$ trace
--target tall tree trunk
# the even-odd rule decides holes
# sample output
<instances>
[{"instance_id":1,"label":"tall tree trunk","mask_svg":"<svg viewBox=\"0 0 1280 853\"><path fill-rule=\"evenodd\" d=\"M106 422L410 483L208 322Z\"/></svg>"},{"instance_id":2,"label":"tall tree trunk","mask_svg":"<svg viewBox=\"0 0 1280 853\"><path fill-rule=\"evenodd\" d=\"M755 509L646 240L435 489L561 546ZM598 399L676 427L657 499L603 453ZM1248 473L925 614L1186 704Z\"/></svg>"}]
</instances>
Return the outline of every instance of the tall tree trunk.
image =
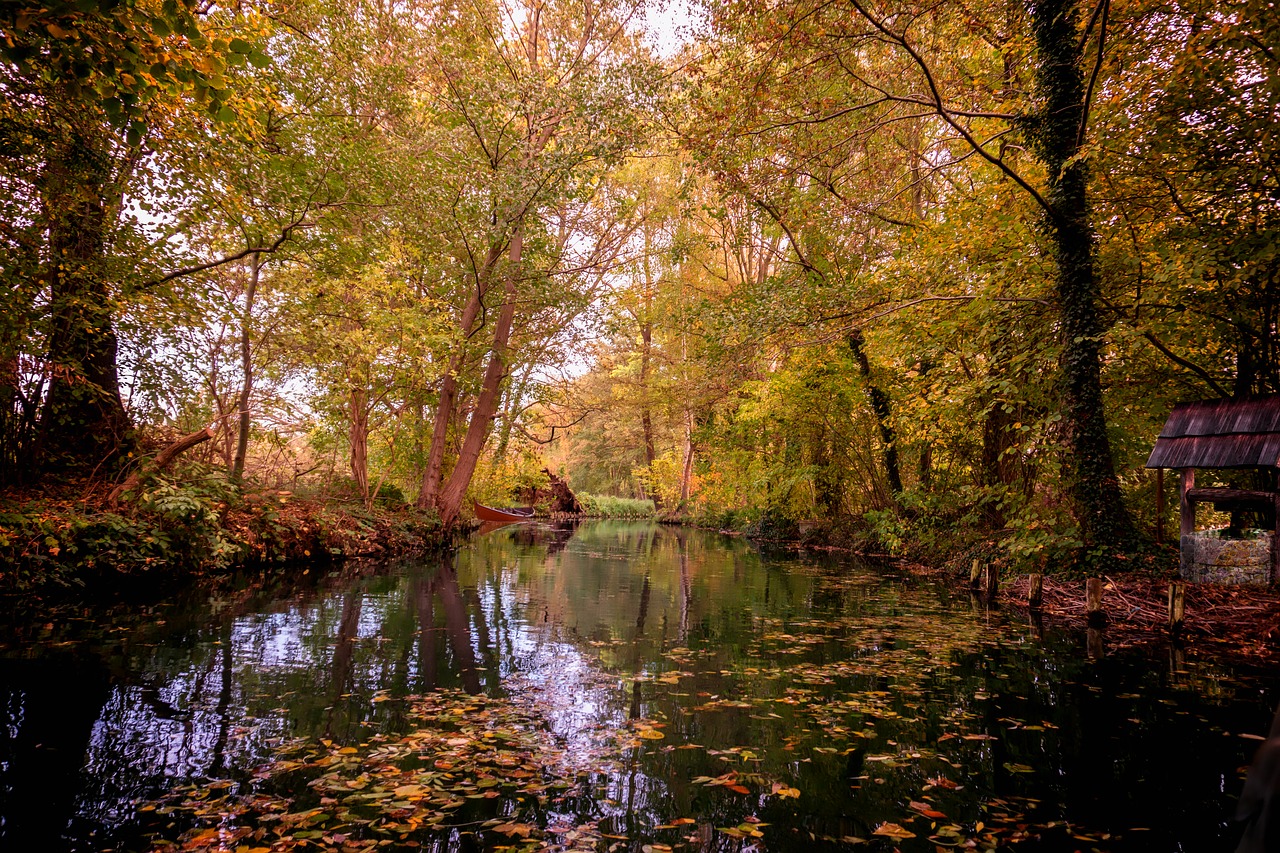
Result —
<instances>
[{"instance_id":1,"label":"tall tree trunk","mask_svg":"<svg viewBox=\"0 0 1280 853\"><path fill-rule=\"evenodd\" d=\"M348 396L350 464L352 474L361 498L366 505L370 505L370 498L368 475L368 442L369 394L365 388L352 384Z\"/></svg>"},{"instance_id":2,"label":"tall tree trunk","mask_svg":"<svg viewBox=\"0 0 1280 853\"><path fill-rule=\"evenodd\" d=\"M680 504L684 505L689 499L691 492L693 467L695 452L695 445L693 439L693 417L692 410L686 408L685 415L685 448L680 487Z\"/></svg>"},{"instance_id":3,"label":"tall tree trunk","mask_svg":"<svg viewBox=\"0 0 1280 853\"><path fill-rule=\"evenodd\" d=\"M1101 324L1097 307L1098 287L1095 265L1095 236L1088 199L1088 161L1078 156L1084 139L1087 106L1083 73L1084 45L1079 29L1078 0L1045 0L1032 4L1032 22L1037 48L1037 86L1044 105L1032 135L1048 173L1048 199L1054 212L1046 216L1045 225L1057 269L1056 287L1061 317L1062 350L1060 367L1066 432L1070 448L1068 482L1086 551L1102 552L1127 548L1136 535L1123 502L1107 432L1101 385Z\"/></svg>"},{"instance_id":4,"label":"tall tree trunk","mask_svg":"<svg viewBox=\"0 0 1280 853\"><path fill-rule=\"evenodd\" d=\"M888 395L873 382L863 336L860 330L854 330L848 337L848 344L853 355L869 401L876 419L882 443L882 458L889 487L894 498L903 491L896 440L896 435L891 422L891 407Z\"/></svg>"},{"instance_id":5,"label":"tall tree trunk","mask_svg":"<svg viewBox=\"0 0 1280 853\"><path fill-rule=\"evenodd\" d=\"M440 493L436 505L444 527L450 527L457 518L467 489L490 431L500 398L501 383L506 374L506 354L515 313L517 288L523 252L523 238L521 226L517 224L510 239L503 301L494 330L490 354L480 391L476 399L465 436L452 472Z\"/></svg>"},{"instance_id":6,"label":"tall tree trunk","mask_svg":"<svg viewBox=\"0 0 1280 853\"><path fill-rule=\"evenodd\" d=\"M646 468L651 474L656 457L651 408L651 395L649 385L652 349L652 320L653 278L650 257L652 251L649 228L645 226L642 230L644 239L644 249L643 264L644 286L640 316L641 348L640 384L641 406L641 420L643 436ZM655 490L650 489L655 507L660 508L660 494Z\"/></svg>"},{"instance_id":7,"label":"tall tree trunk","mask_svg":"<svg viewBox=\"0 0 1280 853\"><path fill-rule=\"evenodd\" d=\"M120 393L114 318L103 267L108 216L103 197L108 176L104 129L91 122L74 129L45 174L44 201L49 228L48 274L51 322L48 344L49 385L40 422L38 444L42 463L45 468L90 470L118 455L128 440L129 423Z\"/></svg>"},{"instance_id":8,"label":"tall tree trunk","mask_svg":"<svg viewBox=\"0 0 1280 853\"><path fill-rule=\"evenodd\" d=\"M422 482L416 502L417 507L424 509L438 506L448 432L454 417L458 393L458 374L465 360L469 341L491 285L493 272L501 258L502 247L496 244L490 247L483 264L477 273L476 288L471 295L460 319L461 338L442 377L440 393L433 420L433 432Z\"/></svg>"},{"instance_id":9,"label":"tall tree trunk","mask_svg":"<svg viewBox=\"0 0 1280 853\"><path fill-rule=\"evenodd\" d=\"M656 452L650 403L649 380L651 354L652 324L646 320L641 327L641 337L642 341L641 354L640 380L642 400L641 405L641 417L643 433L646 466L652 468L656 458Z\"/></svg>"},{"instance_id":10,"label":"tall tree trunk","mask_svg":"<svg viewBox=\"0 0 1280 853\"><path fill-rule=\"evenodd\" d=\"M231 479L238 483L242 479L248 445L251 422L249 405L253 382L252 345L252 319L255 297L260 277L261 263L260 253L255 252L251 257L250 276L245 295L245 305L241 326L241 351L242 387L239 402L239 420L236 449L231 471Z\"/></svg>"},{"instance_id":11,"label":"tall tree trunk","mask_svg":"<svg viewBox=\"0 0 1280 853\"><path fill-rule=\"evenodd\" d=\"M932 446L927 435L920 443L917 471L919 487L923 492L929 492L932 488L933 465ZM919 362L919 376L923 380L933 368L931 359L925 358ZM925 397L927 401L927 392Z\"/></svg>"},{"instance_id":12,"label":"tall tree trunk","mask_svg":"<svg viewBox=\"0 0 1280 853\"><path fill-rule=\"evenodd\" d=\"M531 362L521 374L519 380L508 387L503 408L501 434L495 454L495 460L502 461L506 456L520 402L524 396L533 367Z\"/></svg>"}]
</instances>

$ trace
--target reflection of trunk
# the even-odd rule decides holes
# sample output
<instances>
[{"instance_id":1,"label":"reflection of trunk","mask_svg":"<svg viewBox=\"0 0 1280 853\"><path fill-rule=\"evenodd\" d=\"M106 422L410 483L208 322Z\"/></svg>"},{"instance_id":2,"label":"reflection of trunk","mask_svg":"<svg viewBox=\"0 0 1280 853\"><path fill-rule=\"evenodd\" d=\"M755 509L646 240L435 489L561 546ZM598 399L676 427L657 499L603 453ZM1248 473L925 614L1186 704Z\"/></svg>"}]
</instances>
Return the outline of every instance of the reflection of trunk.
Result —
<instances>
[{"instance_id":1,"label":"reflection of trunk","mask_svg":"<svg viewBox=\"0 0 1280 853\"><path fill-rule=\"evenodd\" d=\"M260 277L261 263L260 254L255 252L251 257L250 276L245 295L245 305L241 326L241 352L242 386L239 403L239 425L236 449L231 471L231 479L238 482L241 478L244 468L251 422L249 405L253 382L252 357L252 316L256 292Z\"/></svg>"},{"instance_id":2,"label":"reflection of trunk","mask_svg":"<svg viewBox=\"0 0 1280 853\"><path fill-rule=\"evenodd\" d=\"M643 636L647 617L651 594L651 585L650 576L647 571L643 578L639 606L639 610L636 625L636 638Z\"/></svg>"},{"instance_id":3,"label":"reflection of trunk","mask_svg":"<svg viewBox=\"0 0 1280 853\"><path fill-rule=\"evenodd\" d=\"M368 390L353 384L350 389L348 399L350 462L352 475L361 498L366 504L370 503L367 460L368 456L368 427L369 421Z\"/></svg>"},{"instance_id":4,"label":"reflection of trunk","mask_svg":"<svg viewBox=\"0 0 1280 853\"><path fill-rule=\"evenodd\" d=\"M469 693L476 694L481 690L478 671L471 639L470 629L455 570L452 566L444 565L438 571L433 583L440 596L444 613L447 633L464 689Z\"/></svg>"},{"instance_id":5,"label":"reflection of trunk","mask_svg":"<svg viewBox=\"0 0 1280 853\"><path fill-rule=\"evenodd\" d=\"M456 519L480 455L490 431L500 396L501 384L506 374L506 354L515 314L516 296L523 245L521 228L517 225L512 235L509 249L504 298L493 333L491 352L482 383L456 463L436 502L442 523L448 528Z\"/></svg>"},{"instance_id":6,"label":"reflection of trunk","mask_svg":"<svg viewBox=\"0 0 1280 853\"><path fill-rule=\"evenodd\" d=\"M349 691L353 678L355 641L357 637L362 605L362 596L353 591L348 593L344 599L331 668L331 691L335 698Z\"/></svg>"},{"instance_id":7,"label":"reflection of trunk","mask_svg":"<svg viewBox=\"0 0 1280 853\"><path fill-rule=\"evenodd\" d=\"M419 628L419 640L418 645L420 684L419 689L424 693L434 690L438 685L436 637L437 630L434 621L434 598L432 584L420 577L414 580L413 589L417 612Z\"/></svg>"},{"instance_id":8,"label":"reflection of trunk","mask_svg":"<svg viewBox=\"0 0 1280 853\"><path fill-rule=\"evenodd\" d=\"M681 646L686 646L688 638L691 597L691 577L688 556L683 537L679 538L680 604L679 629L679 638Z\"/></svg>"},{"instance_id":9,"label":"reflection of trunk","mask_svg":"<svg viewBox=\"0 0 1280 853\"><path fill-rule=\"evenodd\" d=\"M232 695L233 663L232 620L228 619L224 624L219 650L221 654L221 666L219 691L215 714L218 722L218 727L208 776L218 776L224 768L231 723L230 707Z\"/></svg>"},{"instance_id":10,"label":"reflection of trunk","mask_svg":"<svg viewBox=\"0 0 1280 853\"><path fill-rule=\"evenodd\" d=\"M477 638L484 669L491 684L496 684L500 679L500 666L497 653L492 642L484 607L477 590L473 588L467 591L464 598L474 614Z\"/></svg>"},{"instance_id":11,"label":"reflection of trunk","mask_svg":"<svg viewBox=\"0 0 1280 853\"><path fill-rule=\"evenodd\" d=\"M5 731L4 760L0 765L0 789L3 793L4 823L0 839L7 850L35 850L62 849L62 845L50 840L68 825L77 811L77 798L81 793L83 765L95 735L96 727L113 692L109 679L101 664L64 659L53 661L7 661L0 665L0 681L7 687L0 695L0 730ZM122 720L108 718L103 722L120 724Z\"/></svg>"},{"instance_id":12,"label":"reflection of trunk","mask_svg":"<svg viewBox=\"0 0 1280 853\"><path fill-rule=\"evenodd\" d=\"M865 353L865 342L861 331L855 330L848 335L848 344L856 362L869 401L876 419L882 443L882 457L889 486L894 498L903 491L895 434L891 420L891 409L889 397L882 389L873 382L868 358Z\"/></svg>"}]
</instances>

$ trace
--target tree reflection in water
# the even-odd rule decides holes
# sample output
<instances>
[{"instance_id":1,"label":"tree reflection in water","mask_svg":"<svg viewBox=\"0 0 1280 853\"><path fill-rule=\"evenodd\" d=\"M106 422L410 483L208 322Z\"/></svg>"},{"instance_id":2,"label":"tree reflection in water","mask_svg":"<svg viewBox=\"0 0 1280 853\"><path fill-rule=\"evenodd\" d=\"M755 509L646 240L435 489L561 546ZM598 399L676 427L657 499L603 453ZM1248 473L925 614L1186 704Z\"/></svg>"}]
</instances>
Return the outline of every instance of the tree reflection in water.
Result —
<instances>
[{"instance_id":1,"label":"tree reflection in water","mask_svg":"<svg viewBox=\"0 0 1280 853\"><path fill-rule=\"evenodd\" d=\"M158 608L68 613L50 632L19 620L0 628L0 847L13 850L64 832L66 847L136 846L137 803L189 780L244 779L282 740L303 737L356 745L415 726L399 698L448 688L506 698L535 717L563 753L575 785L537 807L540 822L591 823L632 843L685 843L699 849L733 849L759 831L771 849L847 844L894 824L915 836L883 839L904 850L932 850L927 835L951 824L967 837L1005 842L1019 833L1040 832L1037 850L1074 849L1065 820L1101 850L1229 849L1227 821L1241 787L1242 740L1221 733L1249 731L1264 692L1225 668L1191 660L1180 664L1176 681L1144 657L1119 650L1090 659L1087 636L1028 626L1004 613L972 613L941 588L885 576L871 566L763 556L739 540L645 523L599 523L579 526L513 525L477 538L453 557L364 577L336 575L276 592L177 602ZM457 832L424 839L443 850L478 842ZM609 761L595 761L604 734L623 733Z\"/></svg>"}]
</instances>

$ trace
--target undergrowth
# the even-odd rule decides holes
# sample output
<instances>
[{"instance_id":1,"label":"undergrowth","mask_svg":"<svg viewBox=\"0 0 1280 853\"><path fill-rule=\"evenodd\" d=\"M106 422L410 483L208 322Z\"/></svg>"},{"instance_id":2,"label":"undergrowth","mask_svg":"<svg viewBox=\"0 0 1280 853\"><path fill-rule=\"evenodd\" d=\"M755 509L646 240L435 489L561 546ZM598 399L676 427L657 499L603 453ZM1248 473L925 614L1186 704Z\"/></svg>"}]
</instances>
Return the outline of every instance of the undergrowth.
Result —
<instances>
[{"instance_id":1,"label":"undergrowth","mask_svg":"<svg viewBox=\"0 0 1280 853\"><path fill-rule=\"evenodd\" d=\"M657 514L654 502L648 499L635 499L582 493L577 496L585 511L585 516L600 518L652 518Z\"/></svg>"},{"instance_id":2,"label":"undergrowth","mask_svg":"<svg viewBox=\"0 0 1280 853\"><path fill-rule=\"evenodd\" d=\"M301 500L282 490L242 490L217 472L187 469L178 475L151 478L116 508L107 503L105 487L85 490L80 486L73 496L12 496L0 502L0 590L85 586L114 577L218 572L298 561L325 561L403 552L435 546L444 540L436 516L401 504L393 510L380 505L371 510L358 503Z\"/></svg>"}]
</instances>

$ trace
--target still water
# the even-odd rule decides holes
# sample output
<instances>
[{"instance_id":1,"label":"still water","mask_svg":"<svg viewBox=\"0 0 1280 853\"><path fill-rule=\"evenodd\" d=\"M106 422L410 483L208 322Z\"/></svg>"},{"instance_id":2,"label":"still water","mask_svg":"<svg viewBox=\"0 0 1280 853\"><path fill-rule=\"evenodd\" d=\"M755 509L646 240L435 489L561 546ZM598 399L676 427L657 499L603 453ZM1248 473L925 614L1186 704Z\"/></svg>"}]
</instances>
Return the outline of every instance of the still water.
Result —
<instances>
[{"instance_id":1,"label":"still water","mask_svg":"<svg viewBox=\"0 0 1280 853\"><path fill-rule=\"evenodd\" d=\"M1273 675L1198 659L1170 649L1129 651L1088 644L1083 631L1042 630L1017 611L990 610L935 583L855 561L760 552L741 540L645 523L597 522L577 526L515 525L478 535L453 556L363 574L296 579L285 587L196 594L159 604L70 610L31 621L14 602L0 627L0 850L145 850L153 832L178 840L192 820L146 804L178 787L209 784L223 796L246 796L267 785L303 804L316 800L302 777L293 792L254 774L284 742L366 745L413 729L405 698L450 693L519 700L561 749L585 757L573 789L533 816L529 834L486 832L482 818L515 814L515 800L483 800L433 833L424 830L390 846L478 849L557 838L548 825L591 826L600 849L932 851L951 847L1010 850L1209 851L1233 849L1240 830L1231 821L1249 760L1270 723L1278 692ZM363 849L360 831L336 823L319 826L309 849ZM587 753L603 733L637 733L604 762ZM253 844L220 844L210 834L201 849L253 849Z\"/></svg>"}]
</instances>

